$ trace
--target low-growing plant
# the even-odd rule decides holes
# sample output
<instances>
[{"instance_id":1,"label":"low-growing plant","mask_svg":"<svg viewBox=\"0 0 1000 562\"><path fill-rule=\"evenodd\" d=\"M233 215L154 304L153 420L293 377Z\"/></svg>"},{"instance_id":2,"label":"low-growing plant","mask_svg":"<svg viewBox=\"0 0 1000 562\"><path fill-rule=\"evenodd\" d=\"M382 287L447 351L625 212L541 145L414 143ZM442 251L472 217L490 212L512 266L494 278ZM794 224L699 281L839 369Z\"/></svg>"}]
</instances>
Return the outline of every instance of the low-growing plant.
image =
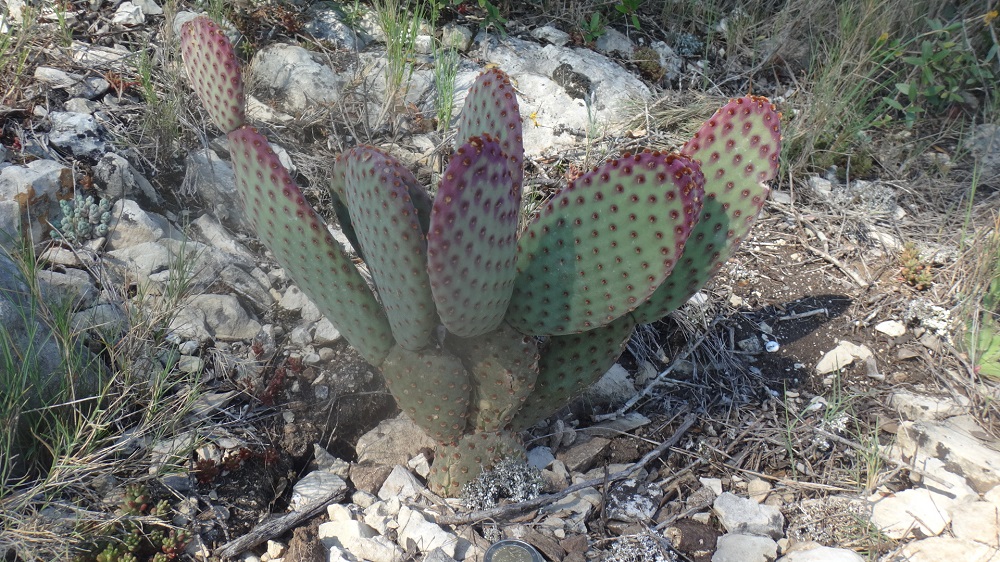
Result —
<instances>
[{"instance_id":1,"label":"low-growing plant","mask_svg":"<svg viewBox=\"0 0 1000 562\"><path fill-rule=\"evenodd\" d=\"M776 177L780 147L780 116L766 98L747 96L726 103L677 153L644 152L610 160L568 184L522 226L520 219L524 155L518 99L509 78L497 68L483 72L471 87L457 125L458 148L447 164L434 197L397 159L372 146L357 146L332 162L330 190L342 229L370 273L375 291L306 200L264 136L247 123L242 75L236 53L219 26L202 16L183 25L182 53L191 82L215 124L227 134L239 191L251 226L291 277L369 363L379 368L399 407L438 443L428 481L433 491L455 496L464 484L505 457L525 458L516 433L560 409L604 374L617 359L636 325L656 321L687 301L717 271L747 235L768 194L766 182Z\"/></svg>"},{"instance_id":2,"label":"low-growing plant","mask_svg":"<svg viewBox=\"0 0 1000 562\"><path fill-rule=\"evenodd\" d=\"M619 0L614 6L615 11L621 15L637 30L642 30L638 16L638 10L641 5L643 0Z\"/></svg>"},{"instance_id":3,"label":"low-growing plant","mask_svg":"<svg viewBox=\"0 0 1000 562\"><path fill-rule=\"evenodd\" d=\"M82 194L78 194L71 199L59 201L62 214L62 218L56 221L55 228L49 233L53 239L64 239L70 242L81 243L85 241L107 235L111 218L111 203L109 198L103 198L96 202L92 195L84 198Z\"/></svg>"},{"instance_id":4,"label":"low-growing plant","mask_svg":"<svg viewBox=\"0 0 1000 562\"><path fill-rule=\"evenodd\" d=\"M911 242L904 244L904 248L900 256L900 274L903 281L918 290L925 290L930 288L933 278L931 264L923 259L916 245Z\"/></svg>"},{"instance_id":5,"label":"low-growing plant","mask_svg":"<svg viewBox=\"0 0 1000 562\"><path fill-rule=\"evenodd\" d=\"M974 48L964 36L964 22L958 21L947 23L935 18L928 18L927 23L930 30L918 37L910 40L893 39L885 42L885 48L909 67L904 76L905 80L895 83L896 95L883 97L885 103L903 114L907 125L912 126L918 117L925 114L939 115L951 107L967 103L974 93L994 84L994 76L989 64L980 60Z\"/></svg>"},{"instance_id":6,"label":"low-growing plant","mask_svg":"<svg viewBox=\"0 0 1000 562\"><path fill-rule=\"evenodd\" d=\"M592 44L598 39L606 33L606 23L601 13L598 10L591 15L589 20L585 19L580 23L580 28L585 44Z\"/></svg>"}]
</instances>

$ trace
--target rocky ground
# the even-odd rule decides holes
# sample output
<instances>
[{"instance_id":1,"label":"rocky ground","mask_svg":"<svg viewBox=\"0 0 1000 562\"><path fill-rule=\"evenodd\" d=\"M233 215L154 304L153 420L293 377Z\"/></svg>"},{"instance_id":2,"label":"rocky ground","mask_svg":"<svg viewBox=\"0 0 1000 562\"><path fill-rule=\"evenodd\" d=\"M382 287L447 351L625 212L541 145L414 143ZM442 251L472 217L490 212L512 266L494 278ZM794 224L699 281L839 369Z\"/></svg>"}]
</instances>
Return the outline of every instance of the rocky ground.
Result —
<instances>
[{"instance_id":1,"label":"rocky ground","mask_svg":"<svg viewBox=\"0 0 1000 562\"><path fill-rule=\"evenodd\" d=\"M226 149L190 98L174 49L178 27L197 12L190 4L93 1L38 17L47 38L32 42L13 95L0 110L0 232L24 232L38 248L38 283L47 299L72 299L72 329L86 335L86 350L112 369L126 365L148 379L169 378L164 393L192 396L169 433L134 439L119 455L139 462L75 485L56 502L4 521L12 537L19 522L68 534L81 510L114 514L130 482L142 481L152 497L169 501L174 525L191 533L184 557L201 560L481 560L489 544L501 538L523 538L550 560L825 561L1000 561L1000 459L993 421L996 386L978 379L957 349L954 284L963 264L952 239L927 226L928 219L948 221L921 196L918 180L839 177L836 172L780 182L752 235L715 281L667 321L641 329L621 360L587 396L524 435L534 473L505 467L462 500L442 500L424 487L433 442L398 413L378 373L343 342L337 330L275 264L244 225ZM657 70L635 63L636 40L612 28L588 46L554 25L510 21L505 36L478 31L476 13L447 21L441 37L460 48L455 108L481 69L499 65L516 83L523 114L528 184L542 198L562 181L620 149L673 148L686 133L663 129L652 107L689 109L698 123L722 100L749 87L747 74L706 92L690 89L706 75L706 64L680 42L650 42ZM323 172L333 154L360 141L381 144L429 179L447 146L433 123L434 75L426 36L419 37L405 102L384 113L383 37L370 16L317 2L309 6L247 8L238 22L254 70L250 118L271 135L317 207L329 211ZM50 236L75 193L106 202L110 220L72 241ZM108 345L134 329L139 319L165 319L166 329L127 350ZM14 341L33 338L31 322L0 306L4 328ZM755 77L753 91L781 100L790 84L775 73L773 79ZM23 3L8 0L3 33L17 35ZM983 162L1000 163L1000 152L984 143L970 149ZM147 56L159 75L145 96L141 69ZM24 538L18 553L7 560L27 560L44 548ZM0 286L19 287L8 260L2 259ZM174 128L154 119L174 99ZM989 167L982 176L987 198L1000 171ZM996 138L996 126L981 125L981 138Z\"/></svg>"}]
</instances>

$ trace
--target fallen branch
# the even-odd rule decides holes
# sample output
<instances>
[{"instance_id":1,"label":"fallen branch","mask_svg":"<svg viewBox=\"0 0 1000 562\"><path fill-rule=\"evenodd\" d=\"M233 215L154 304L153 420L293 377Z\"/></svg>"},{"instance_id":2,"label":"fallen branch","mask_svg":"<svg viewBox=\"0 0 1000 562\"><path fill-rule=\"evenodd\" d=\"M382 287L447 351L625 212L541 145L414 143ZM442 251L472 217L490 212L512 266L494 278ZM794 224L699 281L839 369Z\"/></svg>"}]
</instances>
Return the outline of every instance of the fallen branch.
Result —
<instances>
[{"instance_id":1,"label":"fallen branch","mask_svg":"<svg viewBox=\"0 0 1000 562\"><path fill-rule=\"evenodd\" d=\"M268 540L281 535L303 522L319 514L331 503L341 500L346 494L346 486L330 493L325 496L308 504L302 509L261 523L245 535L227 543L216 550L216 554L223 559L230 559Z\"/></svg>"},{"instance_id":2,"label":"fallen branch","mask_svg":"<svg viewBox=\"0 0 1000 562\"><path fill-rule=\"evenodd\" d=\"M447 516L436 516L436 523L443 525L458 525L469 524L490 519L506 519L557 501L574 492L584 489L604 485L619 480L625 479L634 473L644 468L650 463L679 442L682 437L694 424L697 419L696 414L688 413L671 437L628 468L610 475L604 478L593 479L570 486L560 492L537 497L531 500L471 512L459 515Z\"/></svg>"}]
</instances>

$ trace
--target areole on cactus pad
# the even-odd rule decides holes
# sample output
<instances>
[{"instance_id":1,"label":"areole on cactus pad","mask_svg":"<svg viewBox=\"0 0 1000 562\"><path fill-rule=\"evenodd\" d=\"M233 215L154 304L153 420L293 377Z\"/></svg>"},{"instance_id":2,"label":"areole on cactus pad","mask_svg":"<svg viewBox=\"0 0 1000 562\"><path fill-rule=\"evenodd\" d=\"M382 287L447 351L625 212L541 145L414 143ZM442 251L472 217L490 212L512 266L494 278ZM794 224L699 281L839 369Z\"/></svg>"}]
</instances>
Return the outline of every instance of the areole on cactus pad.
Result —
<instances>
[{"instance_id":1,"label":"areole on cactus pad","mask_svg":"<svg viewBox=\"0 0 1000 562\"><path fill-rule=\"evenodd\" d=\"M181 48L189 78L213 122L228 135L240 195L253 229L288 274L366 360L380 369L400 408L439 443L428 484L437 494L456 495L463 485L503 457L525 455L516 434L568 404L613 365L637 324L656 321L687 301L713 275L747 235L769 192L765 183L777 175L781 118L767 99L751 96L735 99L719 110L678 153L641 152L606 162L565 187L524 224L520 225L524 153L518 100L508 77L498 69L484 71L470 89L457 125L457 147L433 193L418 183L411 171L378 147L358 146L339 156L332 165L330 189L340 226L371 274L374 288L367 283L346 249L333 239L324 221L308 203L263 136L246 123L243 83L235 51L217 25L204 16L183 25Z\"/></svg>"}]
</instances>

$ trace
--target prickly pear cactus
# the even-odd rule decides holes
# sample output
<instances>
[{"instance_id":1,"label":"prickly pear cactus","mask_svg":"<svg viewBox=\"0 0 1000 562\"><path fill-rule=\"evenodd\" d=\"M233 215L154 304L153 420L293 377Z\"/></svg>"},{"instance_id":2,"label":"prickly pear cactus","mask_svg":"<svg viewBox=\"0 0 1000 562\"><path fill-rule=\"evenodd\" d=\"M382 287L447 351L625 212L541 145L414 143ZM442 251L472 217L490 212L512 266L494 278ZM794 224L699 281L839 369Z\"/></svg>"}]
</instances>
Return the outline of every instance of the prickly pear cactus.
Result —
<instances>
[{"instance_id":1,"label":"prickly pear cactus","mask_svg":"<svg viewBox=\"0 0 1000 562\"><path fill-rule=\"evenodd\" d=\"M323 220L308 204L264 137L246 124L242 76L232 46L214 23L202 16L184 25L181 48L191 82L213 121L228 134L240 195L253 228L291 277L370 363L380 369L400 408L439 443L428 482L435 492L451 495L501 458L523 458L524 452L516 433L561 408L599 378L617 359L637 323L658 320L684 302L713 275L746 236L767 195L767 182L776 176L780 146L779 115L766 99L749 96L733 100L712 117L678 153L640 152L606 162L563 189L519 231L523 177L523 142L517 97L508 77L497 68L484 72L472 86L458 124L458 148L449 161L433 198L395 158L373 147L360 146L345 152L332 163L330 189L340 226L371 273L374 288L369 286L344 249L331 236Z\"/></svg>"}]
</instances>

